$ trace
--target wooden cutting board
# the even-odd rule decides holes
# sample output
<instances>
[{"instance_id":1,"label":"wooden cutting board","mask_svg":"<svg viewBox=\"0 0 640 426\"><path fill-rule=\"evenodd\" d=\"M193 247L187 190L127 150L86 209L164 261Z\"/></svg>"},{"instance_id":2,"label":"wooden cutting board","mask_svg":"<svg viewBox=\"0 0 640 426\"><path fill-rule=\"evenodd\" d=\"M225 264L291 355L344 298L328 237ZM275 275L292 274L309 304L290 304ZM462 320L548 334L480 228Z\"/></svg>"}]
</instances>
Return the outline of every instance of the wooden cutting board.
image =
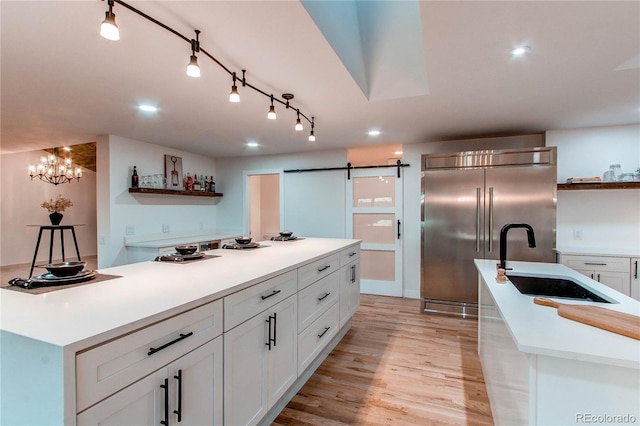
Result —
<instances>
[{"instance_id":1,"label":"wooden cutting board","mask_svg":"<svg viewBox=\"0 0 640 426\"><path fill-rule=\"evenodd\" d=\"M558 314L563 317L609 331L639 340L640 340L640 316L633 315L595 306L576 305L560 303L547 298L535 297L533 302L539 305L547 306L557 308Z\"/></svg>"}]
</instances>

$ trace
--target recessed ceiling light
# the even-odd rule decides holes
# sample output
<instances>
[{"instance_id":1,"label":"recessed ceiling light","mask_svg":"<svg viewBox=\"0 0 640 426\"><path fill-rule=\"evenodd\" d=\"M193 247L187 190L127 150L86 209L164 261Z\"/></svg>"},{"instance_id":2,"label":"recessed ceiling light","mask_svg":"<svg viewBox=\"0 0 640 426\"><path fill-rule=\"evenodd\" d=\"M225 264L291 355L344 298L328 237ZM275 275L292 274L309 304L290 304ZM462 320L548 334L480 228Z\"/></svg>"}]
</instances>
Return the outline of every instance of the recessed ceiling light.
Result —
<instances>
[{"instance_id":1,"label":"recessed ceiling light","mask_svg":"<svg viewBox=\"0 0 640 426\"><path fill-rule=\"evenodd\" d=\"M528 46L519 46L509 51L510 56L515 57L521 57L527 54L532 49Z\"/></svg>"},{"instance_id":2,"label":"recessed ceiling light","mask_svg":"<svg viewBox=\"0 0 640 426\"><path fill-rule=\"evenodd\" d=\"M141 111L146 112L157 112L157 110L158 110L156 106L146 104L142 104L137 108Z\"/></svg>"},{"instance_id":3,"label":"recessed ceiling light","mask_svg":"<svg viewBox=\"0 0 640 426\"><path fill-rule=\"evenodd\" d=\"M396 151L395 150L394 155L402 155L403 153L403 151Z\"/></svg>"},{"instance_id":4,"label":"recessed ceiling light","mask_svg":"<svg viewBox=\"0 0 640 426\"><path fill-rule=\"evenodd\" d=\"M379 130L370 130L368 133L369 136L379 136L381 133L381 131Z\"/></svg>"},{"instance_id":5,"label":"recessed ceiling light","mask_svg":"<svg viewBox=\"0 0 640 426\"><path fill-rule=\"evenodd\" d=\"M259 146L259 143L254 141L252 141L245 144L249 147L254 148Z\"/></svg>"}]
</instances>

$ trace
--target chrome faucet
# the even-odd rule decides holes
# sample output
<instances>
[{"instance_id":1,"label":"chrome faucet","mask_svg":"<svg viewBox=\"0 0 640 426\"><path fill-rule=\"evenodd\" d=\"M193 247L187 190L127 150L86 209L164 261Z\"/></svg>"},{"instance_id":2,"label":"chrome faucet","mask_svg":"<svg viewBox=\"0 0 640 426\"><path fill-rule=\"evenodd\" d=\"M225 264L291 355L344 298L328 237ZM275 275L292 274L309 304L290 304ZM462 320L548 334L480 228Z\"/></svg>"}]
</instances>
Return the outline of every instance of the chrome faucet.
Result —
<instances>
[{"instance_id":1,"label":"chrome faucet","mask_svg":"<svg viewBox=\"0 0 640 426\"><path fill-rule=\"evenodd\" d=\"M498 267L506 270L507 237L507 233L510 229L515 228L525 228L527 233L528 240L528 244L530 248L535 248L536 246L534 231L530 225L526 224L507 224L502 227L500 234L500 263Z\"/></svg>"}]
</instances>

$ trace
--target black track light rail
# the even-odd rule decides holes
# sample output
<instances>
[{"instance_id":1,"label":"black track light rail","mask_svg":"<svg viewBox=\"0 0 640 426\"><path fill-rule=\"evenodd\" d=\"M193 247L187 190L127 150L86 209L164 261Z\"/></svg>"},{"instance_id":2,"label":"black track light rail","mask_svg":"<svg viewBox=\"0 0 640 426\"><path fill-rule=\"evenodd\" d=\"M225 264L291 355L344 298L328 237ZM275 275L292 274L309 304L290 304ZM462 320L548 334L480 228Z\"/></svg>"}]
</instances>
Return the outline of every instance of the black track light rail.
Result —
<instances>
[{"instance_id":1,"label":"black track light rail","mask_svg":"<svg viewBox=\"0 0 640 426\"><path fill-rule=\"evenodd\" d=\"M401 179L401 168L410 166L409 164L405 164L400 161L402 160L397 160L396 164L390 165L391 164L377 165L353 166L349 161L346 167L331 167L321 168L299 169L290 169L284 170L284 173L294 173L311 172L328 171L347 170L347 179L350 180L351 178L351 170L360 169L388 168L392 167L397 168L397 177Z\"/></svg>"},{"instance_id":2,"label":"black track light rail","mask_svg":"<svg viewBox=\"0 0 640 426\"><path fill-rule=\"evenodd\" d=\"M194 40L182 34L174 29L152 17L136 8L121 0L107 0L109 5L116 3L124 7L142 17L159 26L187 42L193 47ZM237 79L242 82L242 87L248 87L261 94L269 98L273 97L273 100L288 108L286 109L292 108L303 117L312 125L315 119L310 119L302 112L298 109L290 106L289 100L283 101L247 82L245 76L246 70L242 70L243 77ZM198 41L198 51L201 52L213 61L223 69L232 77L235 73L216 58L200 46Z\"/></svg>"}]
</instances>

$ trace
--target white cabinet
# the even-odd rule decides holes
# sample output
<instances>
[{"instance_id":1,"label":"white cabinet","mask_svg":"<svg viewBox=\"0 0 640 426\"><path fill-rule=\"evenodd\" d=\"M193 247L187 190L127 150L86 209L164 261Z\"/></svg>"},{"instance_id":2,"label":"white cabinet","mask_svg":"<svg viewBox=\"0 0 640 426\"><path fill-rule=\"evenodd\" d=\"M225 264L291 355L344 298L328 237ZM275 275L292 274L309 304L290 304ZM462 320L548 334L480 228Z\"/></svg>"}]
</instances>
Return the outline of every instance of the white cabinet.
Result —
<instances>
[{"instance_id":1,"label":"white cabinet","mask_svg":"<svg viewBox=\"0 0 640 426\"><path fill-rule=\"evenodd\" d=\"M140 425L177 424L188 425L221 424L223 417L222 406L223 402L222 393L222 337L220 336L136 382L77 415L77 425Z\"/></svg>"},{"instance_id":2,"label":"white cabinet","mask_svg":"<svg viewBox=\"0 0 640 426\"><path fill-rule=\"evenodd\" d=\"M559 259L561 263L593 279L614 289L619 292L628 296L630 295L630 258L626 257L608 256L574 255L568 255L562 254Z\"/></svg>"},{"instance_id":3,"label":"white cabinet","mask_svg":"<svg viewBox=\"0 0 640 426\"><path fill-rule=\"evenodd\" d=\"M640 257L630 258L630 296L636 300L640 300Z\"/></svg>"},{"instance_id":4,"label":"white cabinet","mask_svg":"<svg viewBox=\"0 0 640 426\"><path fill-rule=\"evenodd\" d=\"M231 425L255 424L261 420L271 407L297 379L297 296L293 295L224 333L224 424Z\"/></svg>"}]
</instances>

